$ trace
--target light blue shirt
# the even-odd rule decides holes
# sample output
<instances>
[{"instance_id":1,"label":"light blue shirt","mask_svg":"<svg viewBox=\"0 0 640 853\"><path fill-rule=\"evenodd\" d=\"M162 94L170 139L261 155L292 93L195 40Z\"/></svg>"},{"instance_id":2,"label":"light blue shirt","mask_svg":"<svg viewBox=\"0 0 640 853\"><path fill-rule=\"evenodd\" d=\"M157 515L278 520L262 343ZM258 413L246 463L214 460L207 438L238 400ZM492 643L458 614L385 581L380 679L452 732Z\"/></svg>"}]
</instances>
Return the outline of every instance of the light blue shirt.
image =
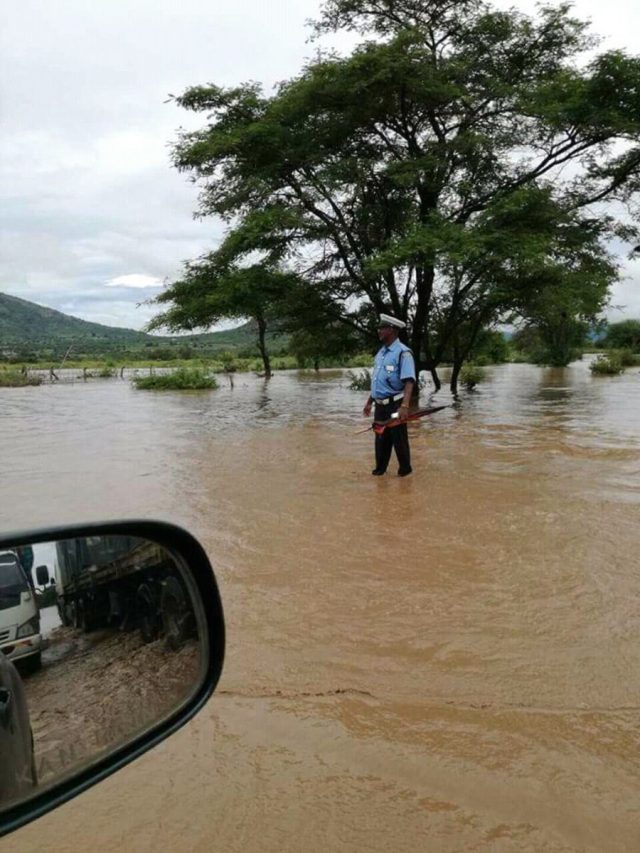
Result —
<instances>
[{"instance_id":1,"label":"light blue shirt","mask_svg":"<svg viewBox=\"0 0 640 853\"><path fill-rule=\"evenodd\" d=\"M410 349L397 338L389 347L383 346L378 352L375 358L371 384L371 396L375 399L383 399L397 394L404 391L404 381L416 379L414 359Z\"/></svg>"}]
</instances>

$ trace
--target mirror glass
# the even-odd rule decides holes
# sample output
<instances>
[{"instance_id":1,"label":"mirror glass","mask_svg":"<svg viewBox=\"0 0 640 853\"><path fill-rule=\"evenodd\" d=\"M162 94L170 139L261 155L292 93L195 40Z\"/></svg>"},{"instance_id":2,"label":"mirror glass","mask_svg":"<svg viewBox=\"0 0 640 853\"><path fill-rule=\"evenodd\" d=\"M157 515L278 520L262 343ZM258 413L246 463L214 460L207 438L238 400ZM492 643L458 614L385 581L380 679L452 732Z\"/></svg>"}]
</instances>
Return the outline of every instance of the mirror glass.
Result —
<instances>
[{"instance_id":1,"label":"mirror glass","mask_svg":"<svg viewBox=\"0 0 640 853\"><path fill-rule=\"evenodd\" d=\"M75 773L131 741L172 714L191 697L202 681L207 658L203 617L189 572L162 545L132 536L113 535L68 539L25 546L0 548L0 811Z\"/></svg>"}]
</instances>

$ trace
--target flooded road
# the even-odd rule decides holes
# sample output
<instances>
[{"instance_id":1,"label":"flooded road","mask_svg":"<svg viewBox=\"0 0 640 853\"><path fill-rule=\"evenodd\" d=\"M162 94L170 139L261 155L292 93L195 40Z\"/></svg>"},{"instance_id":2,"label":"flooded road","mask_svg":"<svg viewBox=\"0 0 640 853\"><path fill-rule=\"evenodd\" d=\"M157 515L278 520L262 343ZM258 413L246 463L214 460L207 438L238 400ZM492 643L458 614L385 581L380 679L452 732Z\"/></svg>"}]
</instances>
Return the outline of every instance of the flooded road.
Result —
<instances>
[{"instance_id":1,"label":"flooded road","mask_svg":"<svg viewBox=\"0 0 640 853\"><path fill-rule=\"evenodd\" d=\"M374 478L371 435L354 436L365 395L349 391L343 373L279 374L269 383L244 374L212 393L183 395L134 392L124 380L1 391L0 445L3 455L2 529L115 517L157 517L183 524L203 541L218 575L227 619L228 655L218 693L191 724L155 751L74 802L1 843L5 851L50 851L187 849L196 851L357 850L637 850L640 846L640 370L614 378L592 378L585 362L560 371L515 364L488 369L489 381L454 407L411 427L414 476Z\"/></svg>"}]
</instances>

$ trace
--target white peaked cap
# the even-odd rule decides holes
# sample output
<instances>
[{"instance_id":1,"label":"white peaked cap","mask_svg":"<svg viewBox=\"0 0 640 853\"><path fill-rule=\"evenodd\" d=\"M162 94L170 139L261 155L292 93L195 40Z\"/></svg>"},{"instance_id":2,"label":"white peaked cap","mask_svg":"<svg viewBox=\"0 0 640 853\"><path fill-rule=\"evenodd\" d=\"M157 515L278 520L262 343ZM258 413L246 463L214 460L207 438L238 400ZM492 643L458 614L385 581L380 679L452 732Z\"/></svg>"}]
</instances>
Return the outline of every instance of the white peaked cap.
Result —
<instances>
[{"instance_id":1,"label":"white peaked cap","mask_svg":"<svg viewBox=\"0 0 640 853\"><path fill-rule=\"evenodd\" d=\"M406 323L398 319L386 314L380 314L379 319L379 327L384 325L396 327L402 329L406 328Z\"/></svg>"}]
</instances>

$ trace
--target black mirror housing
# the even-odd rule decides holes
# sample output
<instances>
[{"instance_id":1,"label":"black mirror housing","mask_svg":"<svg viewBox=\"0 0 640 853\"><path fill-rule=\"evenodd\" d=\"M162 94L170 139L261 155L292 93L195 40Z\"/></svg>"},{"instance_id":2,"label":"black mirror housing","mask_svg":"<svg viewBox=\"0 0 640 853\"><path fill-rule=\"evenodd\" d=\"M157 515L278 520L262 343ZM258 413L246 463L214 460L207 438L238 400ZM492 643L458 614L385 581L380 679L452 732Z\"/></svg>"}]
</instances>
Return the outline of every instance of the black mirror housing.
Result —
<instances>
[{"instance_id":1,"label":"black mirror housing","mask_svg":"<svg viewBox=\"0 0 640 853\"><path fill-rule=\"evenodd\" d=\"M179 729L198 712L212 695L222 672L225 647L225 631L222 605L214 573L206 553L194 537L182 528L162 522L143 520L139 521L118 521L27 531L3 535L0 539L0 553L14 555L31 546L51 547L51 543L117 541L138 542L130 553L139 556L141 583L136 580L137 594L136 605L142 615L139 635L153 634L155 611L149 604L159 589L169 628L165 641L179 649L181 640L180 606L186 595L193 608L189 616L193 636L197 636L198 665L188 692L148 726L132 727L126 738L103 749L88 761L39 788L34 778L34 786L23 799L0 801L0 836L12 831L66 802L131 762ZM160 549L177 569L172 576L159 575L156 589L149 587L149 572L143 561L149 559L153 548ZM89 573L82 576L88 590L85 595L85 605L94 601L98 575ZM0 654L5 678L14 679L13 689L20 689L15 676L20 660L13 664ZM39 565L36 570L38 585L47 586L50 578L47 566ZM48 676L45 662L42 671L26 686L35 689L39 680ZM76 612L74 617L89 620L90 612L85 608L84 613ZM116 555L111 565L121 567L124 558ZM118 641L119 633L113 631L113 642ZM77 626L65 630L77 633ZM166 560L159 571L166 571ZM32 641L28 635L23 643ZM152 643L153 636L144 639Z\"/></svg>"},{"instance_id":2,"label":"black mirror housing","mask_svg":"<svg viewBox=\"0 0 640 853\"><path fill-rule=\"evenodd\" d=\"M45 565L41 565L36 568L36 576L37 582L39 586L44 587L48 585L50 579L48 567Z\"/></svg>"}]
</instances>

